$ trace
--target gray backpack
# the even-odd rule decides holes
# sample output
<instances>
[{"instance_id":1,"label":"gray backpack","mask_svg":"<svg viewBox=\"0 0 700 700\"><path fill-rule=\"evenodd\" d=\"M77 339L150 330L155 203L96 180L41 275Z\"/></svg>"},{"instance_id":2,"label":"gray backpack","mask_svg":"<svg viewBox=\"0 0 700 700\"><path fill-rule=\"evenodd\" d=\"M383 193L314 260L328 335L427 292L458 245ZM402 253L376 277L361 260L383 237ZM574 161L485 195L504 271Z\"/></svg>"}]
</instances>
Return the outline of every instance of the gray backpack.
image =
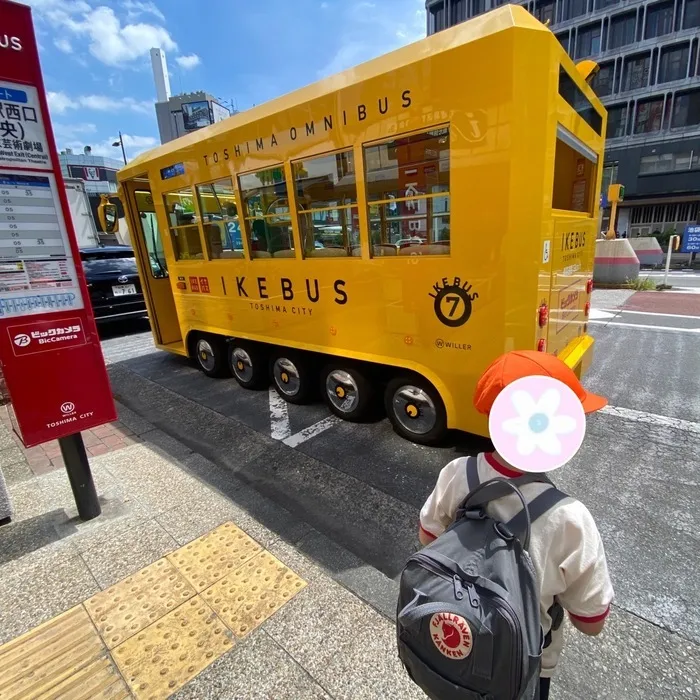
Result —
<instances>
[{"instance_id":1,"label":"gray backpack","mask_svg":"<svg viewBox=\"0 0 700 700\"><path fill-rule=\"evenodd\" d=\"M411 678L433 700L532 700L538 698L541 652L547 644L540 625L540 602L536 576L528 552L531 523L566 497L543 475L526 475L512 480L498 478L479 484L476 458L470 457L467 462L468 495L458 513L455 521L439 538L411 557L401 575L397 619L397 639L399 655ZM487 503L511 493L519 496L523 509L506 524L491 519L484 510ZM551 485L528 505L518 487L531 482L545 482ZM564 611L557 605L549 614L560 623Z\"/></svg>"}]
</instances>

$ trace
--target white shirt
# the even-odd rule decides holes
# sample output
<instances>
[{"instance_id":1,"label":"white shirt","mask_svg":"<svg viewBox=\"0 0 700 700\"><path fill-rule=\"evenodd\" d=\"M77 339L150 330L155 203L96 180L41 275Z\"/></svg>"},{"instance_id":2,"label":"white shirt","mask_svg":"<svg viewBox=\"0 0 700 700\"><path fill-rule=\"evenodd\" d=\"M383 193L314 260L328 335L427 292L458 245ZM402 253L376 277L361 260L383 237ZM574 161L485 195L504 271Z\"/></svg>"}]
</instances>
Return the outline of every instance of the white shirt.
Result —
<instances>
[{"instance_id":1,"label":"white shirt","mask_svg":"<svg viewBox=\"0 0 700 700\"><path fill-rule=\"evenodd\" d=\"M592 516L585 506L575 499L568 497L532 524L529 551L539 584L541 621L545 635L551 630L551 619L548 612L556 596L563 607L576 619L586 622L598 622L608 615L614 594L608 573L603 544ZM453 522L457 511L469 492L466 472L467 458L463 457L451 462L442 469L435 488L421 510L420 527L430 537L437 537ZM512 478L521 475L500 465L491 454L482 453L477 456L479 483L501 476ZM487 506L488 514L495 519L506 522L519 512L523 506L517 496L513 494L490 502ZM559 658L563 645L563 626L553 631L551 644L543 651L541 676L551 677ZM549 486L541 482L523 485L520 490L528 503Z\"/></svg>"}]
</instances>

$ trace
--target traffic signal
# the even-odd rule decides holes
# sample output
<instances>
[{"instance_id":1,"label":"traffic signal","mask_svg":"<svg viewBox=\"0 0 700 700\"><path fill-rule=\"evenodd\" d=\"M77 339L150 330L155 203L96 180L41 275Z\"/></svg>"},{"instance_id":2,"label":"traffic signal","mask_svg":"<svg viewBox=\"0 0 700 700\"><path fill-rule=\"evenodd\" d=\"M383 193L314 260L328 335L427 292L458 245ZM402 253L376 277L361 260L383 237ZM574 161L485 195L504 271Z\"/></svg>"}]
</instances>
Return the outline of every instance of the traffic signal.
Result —
<instances>
[{"instance_id":1,"label":"traffic signal","mask_svg":"<svg viewBox=\"0 0 700 700\"><path fill-rule=\"evenodd\" d=\"M625 189L624 185L618 184L611 184L608 188L608 201L611 203L616 202L618 203L624 200Z\"/></svg>"}]
</instances>

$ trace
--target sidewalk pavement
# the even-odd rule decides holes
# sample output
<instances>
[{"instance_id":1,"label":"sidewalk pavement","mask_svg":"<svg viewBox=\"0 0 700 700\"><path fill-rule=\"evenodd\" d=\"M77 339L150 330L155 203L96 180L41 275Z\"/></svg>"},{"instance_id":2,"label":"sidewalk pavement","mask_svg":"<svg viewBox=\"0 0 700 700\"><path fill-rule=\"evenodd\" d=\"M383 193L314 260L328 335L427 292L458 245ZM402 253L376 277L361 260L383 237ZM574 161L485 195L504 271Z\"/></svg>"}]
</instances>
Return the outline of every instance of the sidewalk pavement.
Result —
<instances>
[{"instance_id":1,"label":"sidewalk pavement","mask_svg":"<svg viewBox=\"0 0 700 700\"><path fill-rule=\"evenodd\" d=\"M294 520L284 523L285 514L268 511L264 519L276 518L274 532L250 513L262 513L259 496L240 483L229 498L207 484L216 482L214 465L120 405L120 423L108 430L90 431L109 450L90 459L103 510L101 517L85 523L78 519L65 471L43 461L55 459L20 449L3 420L0 425L0 455L14 509L13 522L0 530L0 697L137 698L224 698L247 699L366 698L424 698L409 680L396 657L393 623L329 576L327 571L301 554L290 542L320 534ZM105 439L120 432L121 445Z\"/></svg>"}]
</instances>

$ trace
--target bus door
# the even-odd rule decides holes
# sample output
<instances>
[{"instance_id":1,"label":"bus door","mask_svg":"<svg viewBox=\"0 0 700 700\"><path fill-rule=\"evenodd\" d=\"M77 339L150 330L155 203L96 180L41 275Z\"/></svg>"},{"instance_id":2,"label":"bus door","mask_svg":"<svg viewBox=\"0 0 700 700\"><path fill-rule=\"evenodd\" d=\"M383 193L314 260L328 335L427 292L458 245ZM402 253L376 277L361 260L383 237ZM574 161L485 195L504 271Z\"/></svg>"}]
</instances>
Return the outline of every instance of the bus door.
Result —
<instances>
[{"instance_id":1,"label":"bus door","mask_svg":"<svg viewBox=\"0 0 700 700\"><path fill-rule=\"evenodd\" d=\"M160 231L152 195L148 181L138 179L123 183L123 190L128 201L132 245L137 250L144 292L147 297L151 325L158 344L163 345L182 343L182 338Z\"/></svg>"}]
</instances>

